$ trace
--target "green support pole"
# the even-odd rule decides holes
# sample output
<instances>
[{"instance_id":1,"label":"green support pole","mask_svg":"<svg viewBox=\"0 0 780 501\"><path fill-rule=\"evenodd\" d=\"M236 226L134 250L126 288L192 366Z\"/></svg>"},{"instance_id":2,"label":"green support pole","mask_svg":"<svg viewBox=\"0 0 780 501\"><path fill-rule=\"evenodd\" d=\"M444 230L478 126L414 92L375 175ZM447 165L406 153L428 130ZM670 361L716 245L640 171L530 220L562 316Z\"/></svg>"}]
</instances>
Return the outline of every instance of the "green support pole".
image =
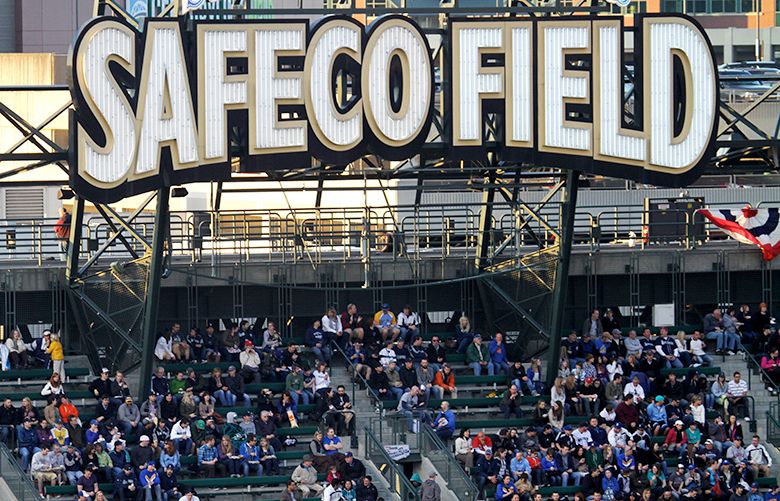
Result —
<instances>
[{"instance_id":1,"label":"green support pole","mask_svg":"<svg viewBox=\"0 0 780 501\"><path fill-rule=\"evenodd\" d=\"M164 245L166 241L168 229L169 187L158 189L154 228L154 234L152 244L145 304L145 311L142 330L142 354L140 369L140 381L138 391L139 401L143 401L150 390L152 374L154 367L154 349L156 341L158 312L159 306L160 290L164 259Z\"/></svg>"},{"instance_id":2,"label":"green support pole","mask_svg":"<svg viewBox=\"0 0 780 501\"><path fill-rule=\"evenodd\" d=\"M483 196L479 222L477 248L477 254L475 260L475 266L478 274L481 274L488 265L488 252L489 254L493 219L492 216L495 191L495 175L492 174L484 178L485 184L489 186L483 189ZM486 286L481 279L477 279L476 283L486 321L486 334L491 335L495 332L494 314L492 304L492 299Z\"/></svg>"},{"instance_id":3,"label":"green support pole","mask_svg":"<svg viewBox=\"0 0 780 501\"><path fill-rule=\"evenodd\" d=\"M570 259L576 210L579 172L574 170L568 170L566 178L566 182L561 192L561 213L559 227L560 237L558 259L552 302L550 326L550 342L548 352L547 377L547 386L551 387L557 375L557 369L559 365L561 342L561 335L567 290Z\"/></svg>"}]
</instances>

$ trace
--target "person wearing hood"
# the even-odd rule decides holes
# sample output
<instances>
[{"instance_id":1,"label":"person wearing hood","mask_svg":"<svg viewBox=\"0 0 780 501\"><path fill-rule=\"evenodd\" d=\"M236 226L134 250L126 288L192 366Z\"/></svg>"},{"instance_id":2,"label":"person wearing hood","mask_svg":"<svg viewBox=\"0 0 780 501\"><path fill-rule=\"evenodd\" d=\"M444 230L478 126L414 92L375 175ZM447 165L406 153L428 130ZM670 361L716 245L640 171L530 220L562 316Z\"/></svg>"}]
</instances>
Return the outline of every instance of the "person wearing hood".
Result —
<instances>
[{"instance_id":1,"label":"person wearing hood","mask_svg":"<svg viewBox=\"0 0 780 501\"><path fill-rule=\"evenodd\" d=\"M421 501L441 501L441 487L436 483L437 472L431 472L427 480L425 480L420 488L420 497Z\"/></svg>"}]
</instances>

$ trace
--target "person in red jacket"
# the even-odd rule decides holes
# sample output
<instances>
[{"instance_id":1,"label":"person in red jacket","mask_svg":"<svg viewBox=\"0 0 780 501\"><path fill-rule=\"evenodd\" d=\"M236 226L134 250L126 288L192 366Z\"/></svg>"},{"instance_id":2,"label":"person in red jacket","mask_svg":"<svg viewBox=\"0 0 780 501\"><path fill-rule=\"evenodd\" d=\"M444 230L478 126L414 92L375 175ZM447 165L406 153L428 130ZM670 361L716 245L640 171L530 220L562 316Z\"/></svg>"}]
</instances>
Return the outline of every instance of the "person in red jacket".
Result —
<instances>
[{"instance_id":1,"label":"person in red jacket","mask_svg":"<svg viewBox=\"0 0 780 501\"><path fill-rule=\"evenodd\" d=\"M69 245L69 241L71 226L71 216L65 207L59 208L59 218L53 227L56 235L60 241L60 246L63 253L63 261L67 255Z\"/></svg>"},{"instance_id":2,"label":"person in red jacket","mask_svg":"<svg viewBox=\"0 0 780 501\"><path fill-rule=\"evenodd\" d=\"M684 424L681 420L677 420L667 433L664 443L664 448L668 451L678 451L685 448L687 441L687 436L684 430Z\"/></svg>"}]
</instances>

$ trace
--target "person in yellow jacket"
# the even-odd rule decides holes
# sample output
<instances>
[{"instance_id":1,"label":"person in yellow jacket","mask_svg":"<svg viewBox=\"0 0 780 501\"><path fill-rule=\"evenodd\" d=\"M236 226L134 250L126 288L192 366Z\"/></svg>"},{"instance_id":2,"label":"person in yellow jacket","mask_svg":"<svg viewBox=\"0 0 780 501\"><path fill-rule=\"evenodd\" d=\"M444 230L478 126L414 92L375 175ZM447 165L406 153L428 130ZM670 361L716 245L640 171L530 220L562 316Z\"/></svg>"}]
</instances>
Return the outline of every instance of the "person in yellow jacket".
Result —
<instances>
[{"instance_id":1,"label":"person in yellow jacket","mask_svg":"<svg viewBox=\"0 0 780 501\"><path fill-rule=\"evenodd\" d=\"M59 373L61 381L65 382L64 357L64 353L62 344L60 341L60 336L56 333L52 333L51 338L51 342L46 352L50 355L53 365L53 373Z\"/></svg>"}]
</instances>

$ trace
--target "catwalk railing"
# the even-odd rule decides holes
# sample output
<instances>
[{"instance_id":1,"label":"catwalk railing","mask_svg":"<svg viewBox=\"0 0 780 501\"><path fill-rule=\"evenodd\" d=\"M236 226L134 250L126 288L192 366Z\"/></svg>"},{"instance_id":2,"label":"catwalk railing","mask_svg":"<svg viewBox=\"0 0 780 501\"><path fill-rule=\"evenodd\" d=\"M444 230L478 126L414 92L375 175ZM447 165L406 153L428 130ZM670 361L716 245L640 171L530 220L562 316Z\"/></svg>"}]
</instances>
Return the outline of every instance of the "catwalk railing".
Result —
<instances>
[{"instance_id":1,"label":"catwalk railing","mask_svg":"<svg viewBox=\"0 0 780 501\"><path fill-rule=\"evenodd\" d=\"M172 212L169 253L175 257L192 261L229 257L234 261L265 260L269 262L292 262L303 260L315 263L356 260L366 262L377 256L413 261L454 256L470 258L476 256L480 213L478 207L459 204L441 204L428 207L399 206L396 210L320 209ZM641 247L660 244L688 248L727 239L720 230L690 210L647 211L634 205L580 206L575 222L574 235L575 245L596 248L603 246ZM555 235L551 228L557 228L560 208L557 203L549 203L529 217L525 212L521 218L505 203L494 203L493 222L489 237L492 257L521 255L534 247L555 245ZM0 219L0 261L11 260L36 261L40 266L45 260L63 259L61 243L55 232L56 219ZM112 236L114 229L100 217L87 217L82 226L82 258L93 253ZM141 214L130 225L142 236L150 240L154 231L153 214ZM104 255L109 258L126 259L131 255L119 240L115 240ZM648 224L647 220L654 212L665 213L669 222ZM140 256L145 250L140 242L130 242ZM720 206L734 208L745 205L741 201Z\"/></svg>"}]
</instances>

